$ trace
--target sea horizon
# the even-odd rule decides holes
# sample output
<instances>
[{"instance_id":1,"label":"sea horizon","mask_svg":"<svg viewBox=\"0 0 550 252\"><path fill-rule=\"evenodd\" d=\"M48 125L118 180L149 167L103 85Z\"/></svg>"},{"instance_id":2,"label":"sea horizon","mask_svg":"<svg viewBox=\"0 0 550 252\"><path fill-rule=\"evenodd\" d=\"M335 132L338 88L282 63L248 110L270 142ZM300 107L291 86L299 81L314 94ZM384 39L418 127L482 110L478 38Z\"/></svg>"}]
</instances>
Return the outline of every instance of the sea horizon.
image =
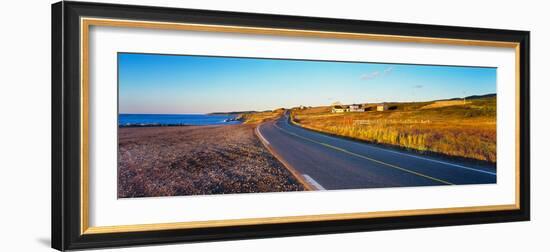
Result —
<instances>
[{"instance_id":1,"label":"sea horizon","mask_svg":"<svg viewBox=\"0 0 550 252\"><path fill-rule=\"evenodd\" d=\"M118 127L136 127L159 126L194 126L217 125L229 125L240 124L241 122L237 120L237 116L230 114L194 114L190 113L186 114L163 114L131 113L119 113L118 118Z\"/></svg>"}]
</instances>

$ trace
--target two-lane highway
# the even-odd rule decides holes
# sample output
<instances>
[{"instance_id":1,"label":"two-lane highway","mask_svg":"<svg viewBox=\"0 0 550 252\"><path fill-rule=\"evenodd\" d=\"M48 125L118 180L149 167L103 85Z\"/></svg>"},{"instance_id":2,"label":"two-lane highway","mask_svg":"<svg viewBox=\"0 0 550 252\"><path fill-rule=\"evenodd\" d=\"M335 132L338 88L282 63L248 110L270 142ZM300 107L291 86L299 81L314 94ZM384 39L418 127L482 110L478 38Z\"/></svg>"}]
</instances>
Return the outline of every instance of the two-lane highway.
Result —
<instances>
[{"instance_id":1,"label":"two-lane highway","mask_svg":"<svg viewBox=\"0 0 550 252\"><path fill-rule=\"evenodd\" d=\"M289 123L287 114L277 120L264 123L258 126L257 130L260 139L273 150L281 161L301 175L305 181L318 190L371 188L390 187L439 185L474 184L496 183L496 171L494 167L488 167L463 163L458 161L432 157L427 157L414 152L390 149L380 146L327 135L305 129Z\"/></svg>"}]
</instances>

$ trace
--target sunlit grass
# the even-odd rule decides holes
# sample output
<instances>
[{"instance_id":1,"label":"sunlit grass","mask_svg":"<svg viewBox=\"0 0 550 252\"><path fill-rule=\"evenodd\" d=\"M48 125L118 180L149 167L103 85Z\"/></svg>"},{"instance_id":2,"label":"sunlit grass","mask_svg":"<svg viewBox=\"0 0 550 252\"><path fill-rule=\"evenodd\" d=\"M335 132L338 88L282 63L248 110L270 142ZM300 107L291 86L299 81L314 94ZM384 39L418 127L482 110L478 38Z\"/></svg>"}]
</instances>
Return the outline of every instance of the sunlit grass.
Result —
<instances>
[{"instance_id":1,"label":"sunlit grass","mask_svg":"<svg viewBox=\"0 0 550 252\"><path fill-rule=\"evenodd\" d=\"M415 103L399 103L389 104L390 111L381 112L373 110L365 112L331 113L329 107L320 107L309 109L292 111L293 120L304 127L323 132L354 138L371 142L398 146L419 151L428 151L452 156L468 158L492 162L496 162L496 97L466 101L466 104L459 102L453 102L452 106L447 104L431 106L429 102Z\"/></svg>"},{"instance_id":2,"label":"sunlit grass","mask_svg":"<svg viewBox=\"0 0 550 252\"><path fill-rule=\"evenodd\" d=\"M242 120L244 124L256 124L264 122L270 120L275 119L279 117L283 114L284 110L285 109L277 109L277 110L261 112L246 113L242 115Z\"/></svg>"}]
</instances>

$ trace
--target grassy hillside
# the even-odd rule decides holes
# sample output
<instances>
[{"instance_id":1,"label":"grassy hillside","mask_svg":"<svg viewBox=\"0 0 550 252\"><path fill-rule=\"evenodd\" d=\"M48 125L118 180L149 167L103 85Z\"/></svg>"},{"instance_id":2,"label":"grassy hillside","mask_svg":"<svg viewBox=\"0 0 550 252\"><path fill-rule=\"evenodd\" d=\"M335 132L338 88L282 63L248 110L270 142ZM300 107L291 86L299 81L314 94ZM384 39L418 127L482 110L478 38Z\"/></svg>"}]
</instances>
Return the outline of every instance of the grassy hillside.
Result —
<instances>
[{"instance_id":1,"label":"grassy hillside","mask_svg":"<svg viewBox=\"0 0 550 252\"><path fill-rule=\"evenodd\" d=\"M496 162L496 96L482 96L479 98L471 99L464 102L460 100L408 103L388 103L388 111L376 111L374 104L367 105L367 112L330 113L331 107L317 107L308 109L292 111L293 120L304 127L319 131L358 139L376 143L393 145L420 151L428 151L447 155L474 159L492 162Z\"/></svg>"},{"instance_id":2,"label":"grassy hillside","mask_svg":"<svg viewBox=\"0 0 550 252\"><path fill-rule=\"evenodd\" d=\"M285 109L275 109L277 110L270 111L258 112L254 112L242 114L241 119L242 120L244 124L254 124L261 123L268 120L275 119L279 117L283 114L284 110Z\"/></svg>"}]
</instances>

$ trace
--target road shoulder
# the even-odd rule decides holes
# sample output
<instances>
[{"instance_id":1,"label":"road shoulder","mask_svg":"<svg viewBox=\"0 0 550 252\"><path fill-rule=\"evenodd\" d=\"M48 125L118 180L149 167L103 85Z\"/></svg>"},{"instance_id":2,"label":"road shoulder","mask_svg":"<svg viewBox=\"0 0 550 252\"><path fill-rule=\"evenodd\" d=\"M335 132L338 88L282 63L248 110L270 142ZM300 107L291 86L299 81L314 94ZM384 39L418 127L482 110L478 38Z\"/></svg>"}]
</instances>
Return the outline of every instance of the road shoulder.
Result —
<instances>
[{"instance_id":1,"label":"road shoulder","mask_svg":"<svg viewBox=\"0 0 550 252\"><path fill-rule=\"evenodd\" d=\"M282 158L271 146L269 142L265 139L261 133L261 132L260 128L267 123L271 123L269 122L265 122L260 124L256 127L254 131L256 135L265 148L294 176L304 187L306 190L311 191L316 190L316 187L307 182L307 179L291 165Z\"/></svg>"}]
</instances>

